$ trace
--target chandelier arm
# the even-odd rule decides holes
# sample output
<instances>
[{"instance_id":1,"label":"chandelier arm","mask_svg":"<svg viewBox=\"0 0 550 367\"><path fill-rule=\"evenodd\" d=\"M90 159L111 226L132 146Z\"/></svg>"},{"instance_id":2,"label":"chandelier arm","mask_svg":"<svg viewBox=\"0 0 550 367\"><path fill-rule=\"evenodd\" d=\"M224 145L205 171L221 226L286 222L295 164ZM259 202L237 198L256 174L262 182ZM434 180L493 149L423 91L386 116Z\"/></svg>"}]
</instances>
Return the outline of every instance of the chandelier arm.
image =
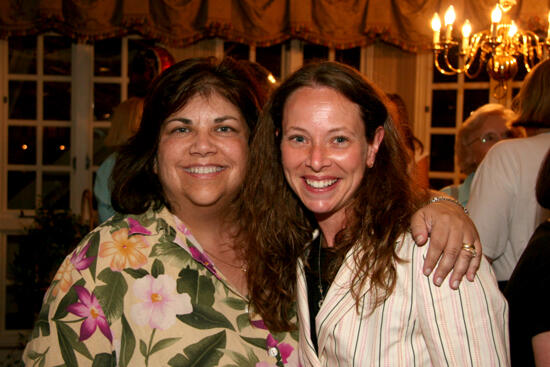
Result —
<instances>
[{"instance_id":1,"label":"chandelier arm","mask_svg":"<svg viewBox=\"0 0 550 367\"><path fill-rule=\"evenodd\" d=\"M478 77L482 69L482 67L486 61L485 59L486 53L480 46L480 42L483 36L482 32L475 34L472 38L472 45L469 50L466 56L465 61L464 68L464 72L469 78L474 79ZM471 73L470 68L476 59L476 55L481 48L481 52L478 66L475 72Z\"/></svg>"},{"instance_id":2,"label":"chandelier arm","mask_svg":"<svg viewBox=\"0 0 550 367\"><path fill-rule=\"evenodd\" d=\"M456 73L458 72L450 71L449 71L441 67L439 62L438 57L439 53L435 53L434 51L434 64L439 72L444 75L450 75L450 76L458 74Z\"/></svg>"},{"instance_id":3,"label":"chandelier arm","mask_svg":"<svg viewBox=\"0 0 550 367\"><path fill-rule=\"evenodd\" d=\"M462 74L460 73L464 72L464 69L458 68L453 67L448 57L448 52L449 51L445 50L444 56L446 67L453 72L455 73L451 75L458 74Z\"/></svg>"}]
</instances>

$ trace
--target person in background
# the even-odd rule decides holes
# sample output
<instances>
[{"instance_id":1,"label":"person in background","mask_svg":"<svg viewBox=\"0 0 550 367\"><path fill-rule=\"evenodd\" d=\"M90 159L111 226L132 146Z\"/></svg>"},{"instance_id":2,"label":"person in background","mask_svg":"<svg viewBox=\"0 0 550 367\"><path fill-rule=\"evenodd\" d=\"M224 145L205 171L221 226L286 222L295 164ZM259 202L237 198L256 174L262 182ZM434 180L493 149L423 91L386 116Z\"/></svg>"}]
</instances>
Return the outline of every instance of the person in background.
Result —
<instances>
[{"instance_id":1,"label":"person in background","mask_svg":"<svg viewBox=\"0 0 550 367\"><path fill-rule=\"evenodd\" d=\"M409 166L409 171L412 176L419 184L422 188L429 188L429 178L428 174L429 170L429 153L424 151L424 147L422 143L413 133L410 124L409 115L405 104L402 98L397 94L388 93L387 95L392 103L389 106L391 111L395 114L395 123L403 135L404 140L412 159L411 163Z\"/></svg>"},{"instance_id":2,"label":"person in background","mask_svg":"<svg viewBox=\"0 0 550 367\"><path fill-rule=\"evenodd\" d=\"M485 254L492 262L499 285L503 289L535 228L550 216L550 211L544 209L536 202L535 185L538 171L550 144L550 60L545 60L536 65L526 77L513 103L513 108L517 116L512 122L512 127L523 127L528 138L506 140L495 144L489 151L477 169L472 182L470 197L467 207L481 237Z\"/></svg>"},{"instance_id":3,"label":"person in background","mask_svg":"<svg viewBox=\"0 0 550 367\"><path fill-rule=\"evenodd\" d=\"M104 141L105 146L117 149L124 144L138 131L142 116L144 99L139 97L131 97L114 108L113 114L111 120L111 126L108 134ZM111 192L110 188L111 180L111 174L116 161L116 152L110 154L100 166L96 174L94 185L94 194L96 198L98 207L99 222L102 223L115 214L114 210L111 203Z\"/></svg>"},{"instance_id":4,"label":"person in background","mask_svg":"<svg viewBox=\"0 0 550 367\"><path fill-rule=\"evenodd\" d=\"M522 128L513 128L509 125L515 116L513 111L499 104L486 104L473 111L459 129L456 137L455 148L455 153L456 161L462 173L467 175L462 184L444 187L441 191L455 198L464 206L466 206L469 198L471 184L476 170L490 148L500 140L516 137L522 137L524 134Z\"/></svg>"},{"instance_id":5,"label":"person in background","mask_svg":"<svg viewBox=\"0 0 550 367\"><path fill-rule=\"evenodd\" d=\"M264 110L251 146L252 169L245 182L245 193L255 197L249 204L250 212L246 218L250 234L249 251L257 260L249 267L249 280L253 304L270 328L289 327L294 294L296 298L300 333L299 352L301 366L365 366L378 365L489 366L508 365L507 307L487 260L483 258L475 281L461 283L456 292L449 287L436 287L421 269L428 249L417 247L409 231L413 213L428 200L430 193L411 179L407 171L409 156L389 112L384 94L352 68L335 62L309 63L287 78L273 94ZM464 235L461 256L467 259L478 256L472 246L473 239ZM317 227L316 236L311 240L312 229Z\"/></svg>"},{"instance_id":6,"label":"person in background","mask_svg":"<svg viewBox=\"0 0 550 367\"><path fill-rule=\"evenodd\" d=\"M512 366L550 366L550 227L550 218L539 225L530 239L511 276L504 293L509 303L510 313L510 341ZM536 187L536 197L538 202L542 207L550 210L550 151L549 149L539 172Z\"/></svg>"}]
</instances>

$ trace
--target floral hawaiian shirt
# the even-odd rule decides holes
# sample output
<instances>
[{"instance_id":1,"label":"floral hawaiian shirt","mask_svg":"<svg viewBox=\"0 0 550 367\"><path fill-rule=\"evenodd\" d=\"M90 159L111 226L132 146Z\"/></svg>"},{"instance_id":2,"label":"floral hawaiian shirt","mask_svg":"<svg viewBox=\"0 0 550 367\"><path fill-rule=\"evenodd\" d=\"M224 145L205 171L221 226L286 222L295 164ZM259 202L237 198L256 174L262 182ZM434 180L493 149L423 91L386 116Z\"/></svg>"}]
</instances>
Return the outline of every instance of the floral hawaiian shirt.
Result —
<instances>
[{"instance_id":1,"label":"floral hawaiian shirt","mask_svg":"<svg viewBox=\"0 0 550 367\"><path fill-rule=\"evenodd\" d=\"M64 261L45 295L41 311L23 357L26 364L36 366L233 366L298 366L297 348L297 333L270 333L258 315L252 319L248 311L248 300L237 292L227 281L181 221L164 208L157 212L151 210L141 215L116 215L90 233Z\"/></svg>"}]
</instances>

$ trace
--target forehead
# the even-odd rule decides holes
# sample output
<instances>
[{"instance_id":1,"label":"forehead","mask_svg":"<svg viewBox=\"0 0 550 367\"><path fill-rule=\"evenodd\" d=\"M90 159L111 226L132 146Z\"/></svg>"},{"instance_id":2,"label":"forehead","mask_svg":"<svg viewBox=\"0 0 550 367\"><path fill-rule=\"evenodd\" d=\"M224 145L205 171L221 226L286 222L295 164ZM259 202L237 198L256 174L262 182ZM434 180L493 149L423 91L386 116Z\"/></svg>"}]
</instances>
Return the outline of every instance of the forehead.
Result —
<instances>
[{"instance_id":1,"label":"forehead","mask_svg":"<svg viewBox=\"0 0 550 367\"><path fill-rule=\"evenodd\" d=\"M363 122L361 118L359 106L334 89L329 87L319 86L321 87L302 87L293 92L287 99L283 111L283 124L288 123L303 123L307 122L327 124L338 124L359 123L363 126Z\"/></svg>"},{"instance_id":2,"label":"forehead","mask_svg":"<svg viewBox=\"0 0 550 367\"><path fill-rule=\"evenodd\" d=\"M503 115L499 114L492 114L485 117L481 125L480 126L479 130L483 131L494 130L503 130L507 129L506 123L507 121L505 117Z\"/></svg>"},{"instance_id":3,"label":"forehead","mask_svg":"<svg viewBox=\"0 0 550 367\"><path fill-rule=\"evenodd\" d=\"M242 114L239 107L238 107L221 94L215 91L204 92L198 92L191 96L183 105L167 118L167 120L175 116L180 116L183 114L213 114L228 115L242 119Z\"/></svg>"}]
</instances>

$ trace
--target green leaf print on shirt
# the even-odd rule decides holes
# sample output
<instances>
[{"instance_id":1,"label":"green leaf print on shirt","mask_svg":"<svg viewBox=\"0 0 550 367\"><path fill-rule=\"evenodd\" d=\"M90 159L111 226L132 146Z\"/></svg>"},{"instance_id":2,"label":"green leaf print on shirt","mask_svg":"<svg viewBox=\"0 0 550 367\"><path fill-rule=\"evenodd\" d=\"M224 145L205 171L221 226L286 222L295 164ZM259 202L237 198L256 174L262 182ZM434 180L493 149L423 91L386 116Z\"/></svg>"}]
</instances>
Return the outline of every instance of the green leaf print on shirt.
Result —
<instances>
[{"instance_id":1,"label":"green leaf print on shirt","mask_svg":"<svg viewBox=\"0 0 550 367\"><path fill-rule=\"evenodd\" d=\"M198 329L225 328L235 331L233 326L227 318L221 313L215 310L211 307L198 304L193 304L193 312L189 314L181 315L176 316L179 320L189 325Z\"/></svg>"},{"instance_id":2,"label":"green leaf print on shirt","mask_svg":"<svg viewBox=\"0 0 550 367\"><path fill-rule=\"evenodd\" d=\"M105 353L101 353L96 355L93 362L92 367L115 367L116 365L116 361L115 357L111 354Z\"/></svg>"},{"instance_id":3,"label":"green leaf print on shirt","mask_svg":"<svg viewBox=\"0 0 550 367\"><path fill-rule=\"evenodd\" d=\"M96 260L91 263L89 268L88 268L91 274L94 281L96 280L96 273L97 259L100 239L100 235L98 231L92 234L92 235L90 247L88 249L86 254L87 258L96 257ZM88 243L83 241L83 244Z\"/></svg>"},{"instance_id":4,"label":"green leaf print on shirt","mask_svg":"<svg viewBox=\"0 0 550 367\"><path fill-rule=\"evenodd\" d=\"M190 255L183 249L177 244L173 242L166 242L158 241L160 242L154 245L153 246L149 257L157 257L162 260L165 266L171 265L178 268L182 268L189 265L194 261Z\"/></svg>"},{"instance_id":5,"label":"green leaf print on shirt","mask_svg":"<svg viewBox=\"0 0 550 367\"><path fill-rule=\"evenodd\" d=\"M78 366L76 356L74 352L76 351L92 361L92 356L85 345L79 341L79 337L77 333L70 327L60 320L55 322L56 325L60 350L64 361L66 366Z\"/></svg>"},{"instance_id":6,"label":"green leaf print on shirt","mask_svg":"<svg viewBox=\"0 0 550 367\"><path fill-rule=\"evenodd\" d=\"M223 350L224 354L229 356L236 364L228 364L222 367L255 367L259 360L257 356L254 353L251 348L247 348L247 357L246 357L240 353L228 350Z\"/></svg>"},{"instance_id":7,"label":"green leaf print on shirt","mask_svg":"<svg viewBox=\"0 0 550 367\"><path fill-rule=\"evenodd\" d=\"M194 269L186 268L179 272L177 282L177 289L178 293L186 293L190 295L193 308L193 313L182 315L177 315L177 318L183 322L196 328L202 329L219 328L217 327L227 328L231 330L235 330L230 321L221 313L213 309L215 288L210 275L209 276L199 275L199 271Z\"/></svg>"},{"instance_id":8,"label":"green leaf print on shirt","mask_svg":"<svg viewBox=\"0 0 550 367\"><path fill-rule=\"evenodd\" d=\"M98 276L99 281L100 280L106 284L99 286L93 291L97 298L110 325L111 325L122 316L123 309L123 300L128 288L126 281L120 272L113 271L109 268L105 268Z\"/></svg>"},{"instance_id":9,"label":"green leaf print on shirt","mask_svg":"<svg viewBox=\"0 0 550 367\"><path fill-rule=\"evenodd\" d=\"M164 274L165 270L163 265L161 261L158 260L160 259L155 259L152 265L151 270L151 274L154 278L158 278L159 275Z\"/></svg>"},{"instance_id":10,"label":"green leaf print on shirt","mask_svg":"<svg viewBox=\"0 0 550 367\"><path fill-rule=\"evenodd\" d=\"M127 367L133 355L135 349L136 341L134 334L126 318L123 313L121 320L122 327L121 342L119 362L119 367Z\"/></svg>"},{"instance_id":11,"label":"green leaf print on shirt","mask_svg":"<svg viewBox=\"0 0 550 367\"><path fill-rule=\"evenodd\" d=\"M75 285L80 286L84 286L85 280L80 278L69 290L65 296L62 299L59 304L55 314L52 320L59 320L63 318L68 315L67 307L72 304L78 302L78 296L74 288Z\"/></svg>"},{"instance_id":12,"label":"green leaf print on shirt","mask_svg":"<svg viewBox=\"0 0 550 367\"><path fill-rule=\"evenodd\" d=\"M194 344L193 344L183 349L184 355L180 353L170 359L168 363L171 367L190 367L194 366L209 367L218 366L219 361L223 355L222 349L224 349L226 345L226 335L225 331L221 331L221 332L207 337Z\"/></svg>"},{"instance_id":13,"label":"green leaf print on shirt","mask_svg":"<svg viewBox=\"0 0 550 367\"><path fill-rule=\"evenodd\" d=\"M207 306L212 306L214 303L214 298L215 288L211 278L209 276L199 275L199 270L187 268L182 269L178 275L177 284L177 289L178 293L187 293L190 295L192 305L201 304Z\"/></svg>"}]
</instances>

